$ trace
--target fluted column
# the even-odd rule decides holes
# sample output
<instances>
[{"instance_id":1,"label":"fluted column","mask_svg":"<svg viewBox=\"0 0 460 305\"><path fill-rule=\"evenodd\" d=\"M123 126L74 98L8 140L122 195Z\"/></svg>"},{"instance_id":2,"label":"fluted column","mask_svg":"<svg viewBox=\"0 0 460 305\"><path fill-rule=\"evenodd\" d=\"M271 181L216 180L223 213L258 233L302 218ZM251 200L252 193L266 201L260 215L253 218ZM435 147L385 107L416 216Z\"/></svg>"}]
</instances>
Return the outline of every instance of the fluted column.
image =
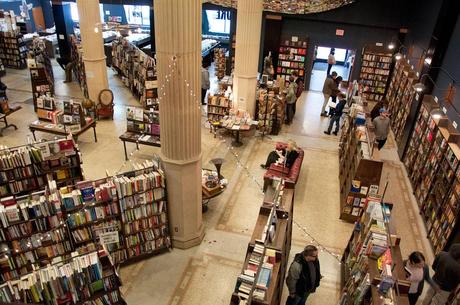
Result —
<instances>
[{"instance_id":1,"label":"fluted column","mask_svg":"<svg viewBox=\"0 0 460 305\"><path fill-rule=\"evenodd\" d=\"M101 19L100 14L99 1L91 0L77 0L77 4L79 16L81 41L83 52L83 59L85 68L89 98L96 103L98 102L98 96L101 90L109 88L108 81L106 63L106 59L102 34ZM96 27L98 27L98 32L94 31Z\"/></svg>"},{"instance_id":2,"label":"fluted column","mask_svg":"<svg viewBox=\"0 0 460 305\"><path fill-rule=\"evenodd\" d=\"M255 112L257 76L258 72L259 54L263 5L263 0L246 0L242 1L238 1L237 8L236 44L235 57L234 86L234 103L237 108L247 110L253 117Z\"/></svg>"},{"instance_id":3,"label":"fluted column","mask_svg":"<svg viewBox=\"0 0 460 305\"><path fill-rule=\"evenodd\" d=\"M204 236L201 205L201 121L200 100L201 75L201 0L154 0L155 30L158 81L160 102L161 138L161 150L166 172L170 223L173 245L180 248L188 248L199 244Z\"/></svg>"}]
</instances>

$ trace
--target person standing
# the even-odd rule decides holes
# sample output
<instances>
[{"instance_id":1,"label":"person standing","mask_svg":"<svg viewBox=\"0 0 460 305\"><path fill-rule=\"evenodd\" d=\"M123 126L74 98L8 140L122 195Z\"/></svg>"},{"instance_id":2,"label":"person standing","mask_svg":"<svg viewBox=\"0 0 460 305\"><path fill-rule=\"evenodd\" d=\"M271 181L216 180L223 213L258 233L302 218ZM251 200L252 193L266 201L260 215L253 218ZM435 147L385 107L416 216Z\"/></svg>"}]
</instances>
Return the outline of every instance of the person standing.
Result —
<instances>
[{"instance_id":1,"label":"person standing","mask_svg":"<svg viewBox=\"0 0 460 305\"><path fill-rule=\"evenodd\" d=\"M202 105L205 105L206 103L205 99L206 95L207 92L210 87L209 72L207 68L203 62L201 70L201 101Z\"/></svg>"},{"instance_id":2,"label":"person standing","mask_svg":"<svg viewBox=\"0 0 460 305\"><path fill-rule=\"evenodd\" d=\"M305 305L307 299L310 294L315 292L319 285L322 277L320 271L320 266L318 258L318 249L312 245L307 245L303 251L303 252L296 254L293 262L291 263L286 280L289 292L289 295L286 302L286 305Z\"/></svg>"},{"instance_id":3,"label":"person standing","mask_svg":"<svg viewBox=\"0 0 460 305\"><path fill-rule=\"evenodd\" d=\"M330 135L334 123L336 124L334 133L333 134L337 136L340 124L340 120L343 113L344 108L346 104L346 95L342 92L338 94L339 98L339 102L337 103L330 120L329 126L327 131L324 131L324 133Z\"/></svg>"},{"instance_id":4,"label":"person standing","mask_svg":"<svg viewBox=\"0 0 460 305\"><path fill-rule=\"evenodd\" d=\"M380 108L379 113L381 114L372 121L374 125L375 129L375 134L376 140L378 143L378 150L382 150L380 149L385 145L388 135L390 128L390 122L389 115L388 111L384 108Z\"/></svg>"},{"instance_id":5,"label":"person standing","mask_svg":"<svg viewBox=\"0 0 460 305\"><path fill-rule=\"evenodd\" d=\"M322 108L321 113L320 115L323 116L327 117L326 107L330 97L332 96L336 96L339 91L339 90L335 81L336 77L337 79L337 74L334 70L334 72L332 72L331 76L326 78L323 87L322 91L324 99Z\"/></svg>"},{"instance_id":6,"label":"person standing","mask_svg":"<svg viewBox=\"0 0 460 305\"><path fill-rule=\"evenodd\" d=\"M297 71L293 71L292 74L292 75L297 86L296 91L296 102L294 103L293 112L295 115L296 111L296 105L298 100L302 93L304 88L304 84L302 78L299 77Z\"/></svg>"},{"instance_id":7,"label":"person standing","mask_svg":"<svg viewBox=\"0 0 460 305\"><path fill-rule=\"evenodd\" d=\"M375 106L372 109L370 114L372 122L376 117L378 117L380 114L380 109L385 108L386 108L387 104L388 103L384 100L380 100L382 101L377 102Z\"/></svg>"},{"instance_id":8,"label":"person standing","mask_svg":"<svg viewBox=\"0 0 460 305\"><path fill-rule=\"evenodd\" d=\"M335 55L335 48L331 48L330 53L328 56L328 61L327 59L328 66L327 70L327 74L328 76L331 70L332 66L336 64Z\"/></svg>"},{"instance_id":9,"label":"person standing","mask_svg":"<svg viewBox=\"0 0 460 305\"><path fill-rule=\"evenodd\" d=\"M455 243L450 247L449 252L441 251L435 258L432 267L435 272L433 276L433 280L436 285L435 287L430 287L424 300L423 305L445 305L452 291L455 290L460 283L460 243Z\"/></svg>"},{"instance_id":10,"label":"person standing","mask_svg":"<svg viewBox=\"0 0 460 305\"><path fill-rule=\"evenodd\" d=\"M408 260L404 262L407 278L410 283L410 286L408 294L409 304L411 305L415 305L424 288L424 282L427 281L431 287L437 287L435 283L432 279L430 275L428 266L425 262L425 257L421 252L415 251L409 255Z\"/></svg>"},{"instance_id":11,"label":"person standing","mask_svg":"<svg viewBox=\"0 0 460 305\"><path fill-rule=\"evenodd\" d=\"M296 95L297 85L294 80L294 77L291 75L289 78L290 83L287 91L286 102L286 114L287 116L286 123L291 125L294 115L295 104L297 99Z\"/></svg>"}]
</instances>

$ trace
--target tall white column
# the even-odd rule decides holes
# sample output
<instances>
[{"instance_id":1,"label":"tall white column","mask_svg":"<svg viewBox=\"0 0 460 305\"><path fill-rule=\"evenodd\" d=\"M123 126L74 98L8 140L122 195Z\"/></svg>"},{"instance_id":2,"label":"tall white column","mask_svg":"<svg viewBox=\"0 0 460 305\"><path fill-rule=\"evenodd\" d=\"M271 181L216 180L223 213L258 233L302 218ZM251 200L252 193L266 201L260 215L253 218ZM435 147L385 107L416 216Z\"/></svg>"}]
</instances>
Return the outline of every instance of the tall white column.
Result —
<instances>
[{"instance_id":1,"label":"tall white column","mask_svg":"<svg viewBox=\"0 0 460 305\"><path fill-rule=\"evenodd\" d=\"M166 172L170 223L173 245L180 248L187 248L200 244L204 234L202 221L201 164L201 113L200 109L201 67L201 0L154 0L155 30L158 81L160 102L161 138L161 150Z\"/></svg>"},{"instance_id":2,"label":"tall white column","mask_svg":"<svg viewBox=\"0 0 460 305\"><path fill-rule=\"evenodd\" d=\"M263 0L239 0L237 6L236 48L235 53L234 89L234 103L236 107L247 111L254 117L255 111L257 78L258 70L261 29L262 20L263 4Z\"/></svg>"},{"instance_id":3,"label":"tall white column","mask_svg":"<svg viewBox=\"0 0 460 305\"><path fill-rule=\"evenodd\" d=\"M104 49L104 44L102 34L102 29L100 25L101 21L99 3L97 0L77 0L77 4L79 16L81 41L83 52L83 59L85 68L89 98L96 103L98 102L98 96L101 90L109 88L108 83L106 60ZM98 32L94 31L96 27L98 27Z\"/></svg>"}]
</instances>

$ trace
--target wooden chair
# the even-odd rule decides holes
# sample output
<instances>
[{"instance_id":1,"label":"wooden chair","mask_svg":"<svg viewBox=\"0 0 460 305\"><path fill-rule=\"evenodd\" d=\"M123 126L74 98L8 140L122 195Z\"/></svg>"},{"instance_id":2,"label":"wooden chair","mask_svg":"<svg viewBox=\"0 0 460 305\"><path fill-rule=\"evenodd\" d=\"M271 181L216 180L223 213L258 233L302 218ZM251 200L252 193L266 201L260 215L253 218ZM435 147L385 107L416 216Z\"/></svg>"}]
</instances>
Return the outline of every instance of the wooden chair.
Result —
<instances>
[{"instance_id":1,"label":"wooden chair","mask_svg":"<svg viewBox=\"0 0 460 305\"><path fill-rule=\"evenodd\" d=\"M114 105L113 101L114 97L113 92L109 89L104 89L99 93L98 100L99 102L96 108L97 119L99 120L100 117L109 117L113 120L114 109Z\"/></svg>"}]
</instances>

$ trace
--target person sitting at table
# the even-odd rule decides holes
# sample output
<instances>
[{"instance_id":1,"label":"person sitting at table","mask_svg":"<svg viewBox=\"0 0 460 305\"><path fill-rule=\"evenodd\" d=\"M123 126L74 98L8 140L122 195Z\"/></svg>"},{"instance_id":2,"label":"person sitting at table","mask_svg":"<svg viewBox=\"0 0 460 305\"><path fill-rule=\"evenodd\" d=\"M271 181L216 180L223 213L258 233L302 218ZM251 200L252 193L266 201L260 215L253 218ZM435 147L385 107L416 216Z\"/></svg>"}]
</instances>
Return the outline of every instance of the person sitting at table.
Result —
<instances>
[{"instance_id":1,"label":"person sitting at table","mask_svg":"<svg viewBox=\"0 0 460 305\"><path fill-rule=\"evenodd\" d=\"M292 166L299 155L298 149L296 143L293 141L289 141L287 145L286 149L276 150L272 151L268 156L265 164L261 164L260 166L265 169L270 168L271 164L277 163L275 164L280 165L290 168Z\"/></svg>"}]
</instances>

